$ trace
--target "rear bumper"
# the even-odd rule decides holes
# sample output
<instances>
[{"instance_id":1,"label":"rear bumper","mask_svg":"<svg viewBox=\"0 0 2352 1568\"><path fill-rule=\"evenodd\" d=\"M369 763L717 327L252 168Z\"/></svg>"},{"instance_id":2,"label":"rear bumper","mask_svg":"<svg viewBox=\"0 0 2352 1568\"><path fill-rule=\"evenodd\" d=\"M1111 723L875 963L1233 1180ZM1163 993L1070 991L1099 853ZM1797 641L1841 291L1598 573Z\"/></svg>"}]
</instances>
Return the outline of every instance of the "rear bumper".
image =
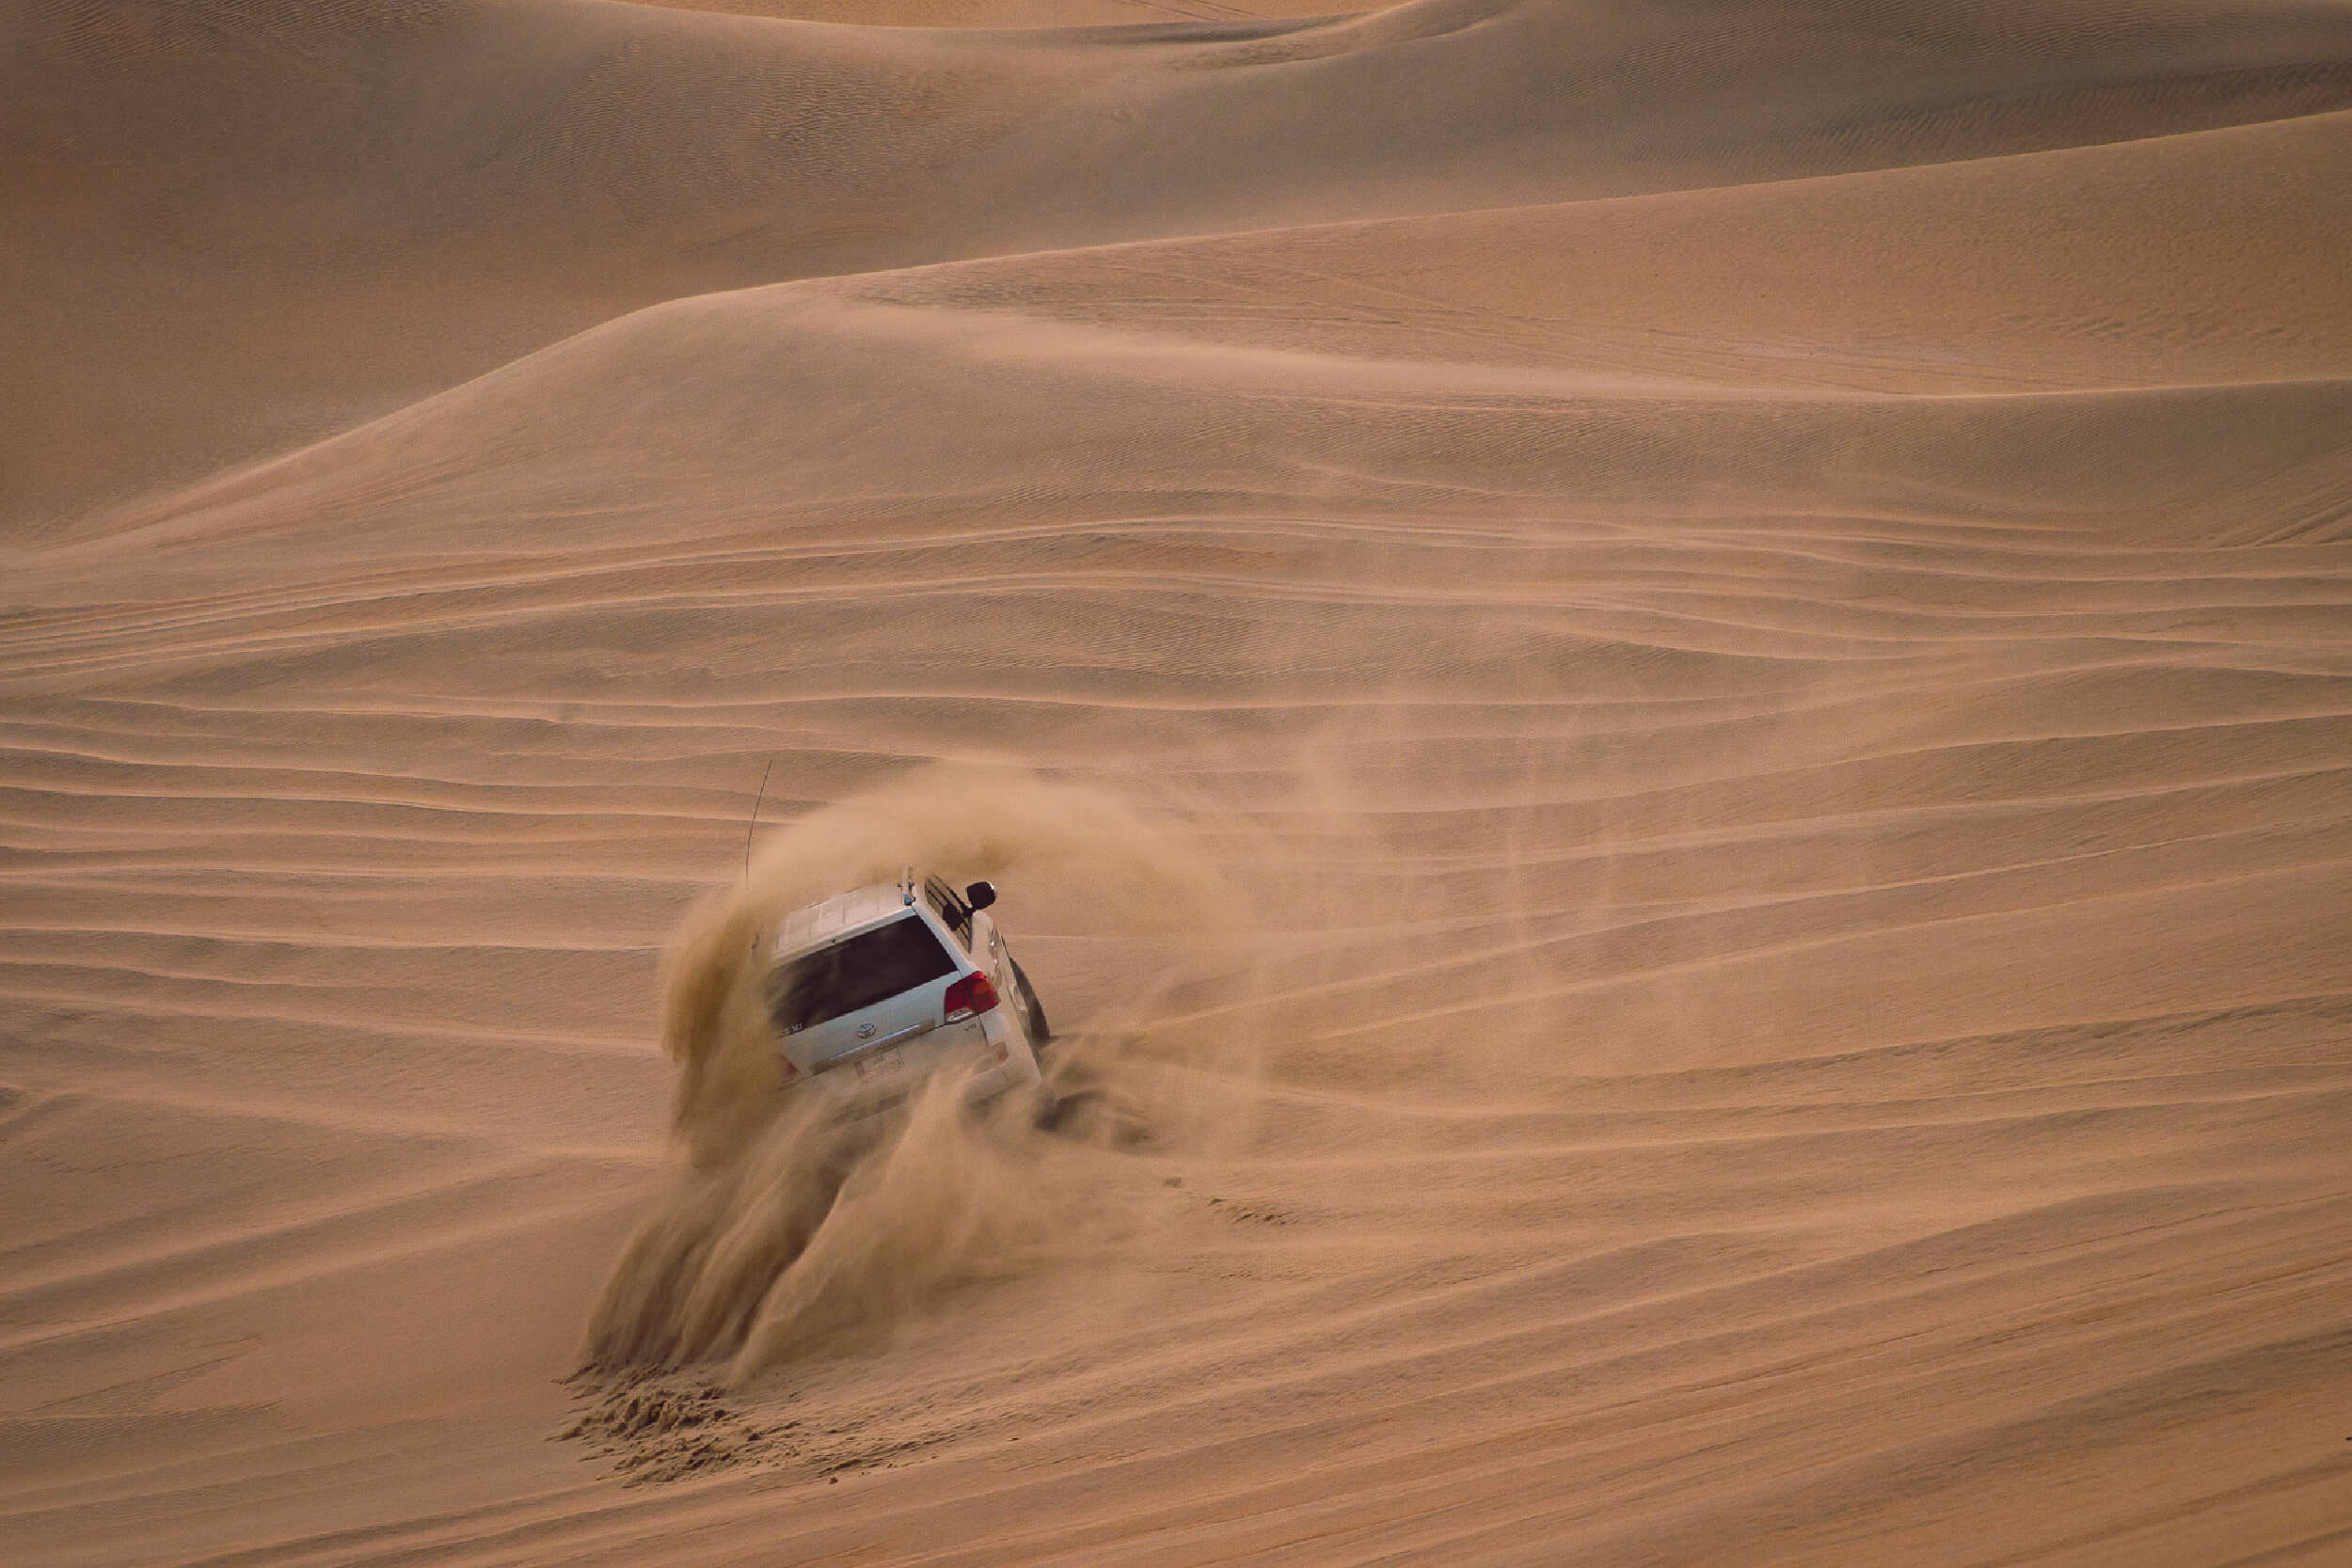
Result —
<instances>
[{"instance_id":1,"label":"rear bumper","mask_svg":"<svg viewBox=\"0 0 2352 1568\"><path fill-rule=\"evenodd\" d=\"M904 1041L845 1055L806 1075L824 1093L842 1103L884 1103L904 1098L919 1084L934 1074L961 1068L975 1069L964 1092L967 1102L983 1102L1019 1085L1041 1081L1036 1060L1020 1033L1007 1022L998 1010L935 1028Z\"/></svg>"}]
</instances>

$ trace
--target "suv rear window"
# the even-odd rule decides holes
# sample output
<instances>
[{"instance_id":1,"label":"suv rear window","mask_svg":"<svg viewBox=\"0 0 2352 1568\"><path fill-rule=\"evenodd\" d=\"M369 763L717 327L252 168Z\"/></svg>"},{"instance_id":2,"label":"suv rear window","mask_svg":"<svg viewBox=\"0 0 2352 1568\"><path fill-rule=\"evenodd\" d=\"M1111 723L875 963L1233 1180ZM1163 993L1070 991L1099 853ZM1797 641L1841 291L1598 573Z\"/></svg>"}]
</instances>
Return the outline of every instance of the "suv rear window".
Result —
<instances>
[{"instance_id":1,"label":"suv rear window","mask_svg":"<svg viewBox=\"0 0 2352 1568\"><path fill-rule=\"evenodd\" d=\"M952 974L958 967L930 928L920 918L905 916L832 945L797 956L778 966L768 981L771 1011L778 1027L787 1033L805 1029L871 1006L889 997Z\"/></svg>"}]
</instances>

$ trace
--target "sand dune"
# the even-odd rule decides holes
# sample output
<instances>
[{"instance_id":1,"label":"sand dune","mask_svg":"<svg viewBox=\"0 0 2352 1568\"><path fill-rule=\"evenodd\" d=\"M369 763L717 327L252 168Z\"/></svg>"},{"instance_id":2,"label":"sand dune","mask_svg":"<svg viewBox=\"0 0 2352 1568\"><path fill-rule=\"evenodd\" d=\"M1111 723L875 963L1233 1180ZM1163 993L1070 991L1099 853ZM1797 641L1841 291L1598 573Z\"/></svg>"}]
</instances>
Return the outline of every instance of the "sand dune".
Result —
<instances>
[{"instance_id":1,"label":"sand dune","mask_svg":"<svg viewBox=\"0 0 2352 1568\"><path fill-rule=\"evenodd\" d=\"M2074 5L2032 15L1960 1L1909 8L1899 27L1865 9L1590 8L1559 0L1425 0L1357 18L1010 34L870 30L571 0L309 5L28 6L8 27L0 130L16 224L0 257L25 308L5 326L10 358L48 368L0 405L8 431L4 501L20 529L358 422L639 305L750 283L1106 241L1721 185L2142 137L2352 106L2352 23L2338 5Z\"/></svg>"},{"instance_id":2,"label":"sand dune","mask_svg":"<svg viewBox=\"0 0 2352 1568\"><path fill-rule=\"evenodd\" d=\"M8 392L0 430L6 939L0 942L0 1560L42 1565L607 1562L2329 1563L2345 1560L2352 867L2352 14L2337 4L1416 4L1323 21L1269 7L614 5L590 0L24 7L0 23ZM904 846L1003 886L1005 920L1062 1028L1141 1117L1140 1143L932 1119L861 1179L810 1267L711 1248L715 1214L749 1247L796 1152L724 1071L702 1078L704 1191L673 1144L659 955L698 898L781 899ZM634 1232L744 1316L690 1368L564 1384L592 1347L647 1354L681 1299L608 1280Z\"/></svg>"}]
</instances>

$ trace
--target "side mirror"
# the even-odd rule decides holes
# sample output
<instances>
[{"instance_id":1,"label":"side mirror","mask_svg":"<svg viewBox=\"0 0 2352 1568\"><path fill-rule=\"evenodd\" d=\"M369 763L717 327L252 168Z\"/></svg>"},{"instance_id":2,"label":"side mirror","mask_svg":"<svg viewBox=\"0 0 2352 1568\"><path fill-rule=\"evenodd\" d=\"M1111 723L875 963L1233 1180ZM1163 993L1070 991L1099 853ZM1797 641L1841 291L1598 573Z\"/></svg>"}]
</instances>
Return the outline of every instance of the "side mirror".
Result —
<instances>
[{"instance_id":1,"label":"side mirror","mask_svg":"<svg viewBox=\"0 0 2352 1568\"><path fill-rule=\"evenodd\" d=\"M965 900L971 910L976 911L987 909L996 901L997 894L992 883L985 880L979 880L969 884L964 891Z\"/></svg>"}]
</instances>

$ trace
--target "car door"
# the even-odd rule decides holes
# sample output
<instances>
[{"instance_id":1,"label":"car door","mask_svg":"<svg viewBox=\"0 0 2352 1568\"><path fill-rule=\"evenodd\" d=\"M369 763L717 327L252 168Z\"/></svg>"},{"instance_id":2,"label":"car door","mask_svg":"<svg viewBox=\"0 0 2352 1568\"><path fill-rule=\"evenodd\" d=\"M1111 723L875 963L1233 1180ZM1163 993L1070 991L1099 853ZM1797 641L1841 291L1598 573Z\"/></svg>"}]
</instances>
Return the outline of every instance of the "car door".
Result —
<instances>
[{"instance_id":1,"label":"car door","mask_svg":"<svg viewBox=\"0 0 2352 1568\"><path fill-rule=\"evenodd\" d=\"M924 895L949 931L994 988L1005 1009L1003 1016L1013 1022L1025 1040L1028 1035L1026 1015L1018 1003L1017 976L1008 946L989 911L975 910L942 880L935 877L925 879Z\"/></svg>"}]
</instances>

